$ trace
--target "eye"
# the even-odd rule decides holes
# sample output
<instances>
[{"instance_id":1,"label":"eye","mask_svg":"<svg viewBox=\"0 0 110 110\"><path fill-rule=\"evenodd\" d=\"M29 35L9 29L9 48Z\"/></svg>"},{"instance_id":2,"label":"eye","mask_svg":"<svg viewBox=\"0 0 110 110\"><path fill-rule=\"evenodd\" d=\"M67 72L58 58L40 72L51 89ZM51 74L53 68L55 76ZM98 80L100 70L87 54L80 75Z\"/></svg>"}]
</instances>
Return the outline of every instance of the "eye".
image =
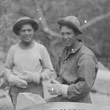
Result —
<instances>
[{"instance_id":1,"label":"eye","mask_svg":"<svg viewBox=\"0 0 110 110\"><path fill-rule=\"evenodd\" d=\"M66 35L64 34L66 33L61 33L62 36Z\"/></svg>"},{"instance_id":2,"label":"eye","mask_svg":"<svg viewBox=\"0 0 110 110\"><path fill-rule=\"evenodd\" d=\"M31 32L32 30L33 29L28 29L28 32Z\"/></svg>"},{"instance_id":3,"label":"eye","mask_svg":"<svg viewBox=\"0 0 110 110\"><path fill-rule=\"evenodd\" d=\"M68 35L71 35L71 33L69 32L65 33Z\"/></svg>"},{"instance_id":4,"label":"eye","mask_svg":"<svg viewBox=\"0 0 110 110\"><path fill-rule=\"evenodd\" d=\"M21 32L25 32L27 30L21 30Z\"/></svg>"}]
</instances>

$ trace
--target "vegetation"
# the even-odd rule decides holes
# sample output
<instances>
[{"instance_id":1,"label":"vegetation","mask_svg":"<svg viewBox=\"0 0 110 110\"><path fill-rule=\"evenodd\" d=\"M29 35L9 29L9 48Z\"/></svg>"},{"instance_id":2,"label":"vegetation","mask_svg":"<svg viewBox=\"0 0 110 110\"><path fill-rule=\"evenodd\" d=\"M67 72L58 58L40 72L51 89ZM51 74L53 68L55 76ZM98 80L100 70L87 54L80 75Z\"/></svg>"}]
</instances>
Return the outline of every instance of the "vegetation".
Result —
<instances>
[{"instance_id":1,"label":"vegetation","mask_svg":"<svg viewBox=\"0 0 110 110\"><path fill-rule=\"evenodd\" d=\"M44 44L47 48L51 56L53 64L55 67L58 56L58 55L63 44L58 33L59 33L59 31L57 23L57 19L61 17L64 17L70 15L74 15L78 17L81 22L81 27L84 33L85 34L81 36L84 41L95 53L100 61L106 65L109 69L110 67L110 48L109 44L110 40L109 34L110 36L110 6L110 0L0 0L0 59L2 63L4 63L8 50L10 46L18 41L19 39L12 31L12 27L16 20L17 19L22 16L28 16L33 18L39 22L39 29L36 33L34 38Z\"/></svg>"}]
</instances>

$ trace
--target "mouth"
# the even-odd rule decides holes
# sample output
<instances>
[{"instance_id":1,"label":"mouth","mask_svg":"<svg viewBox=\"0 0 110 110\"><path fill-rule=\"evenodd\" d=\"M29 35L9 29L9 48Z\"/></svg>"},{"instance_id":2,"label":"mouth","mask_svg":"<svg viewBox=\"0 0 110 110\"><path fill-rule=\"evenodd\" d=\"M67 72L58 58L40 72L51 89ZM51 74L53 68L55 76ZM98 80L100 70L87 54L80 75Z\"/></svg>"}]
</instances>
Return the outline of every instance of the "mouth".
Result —
<instances>
[{"instance_id":1,"label":"mouth","mask_svg":"<svg viewBox=\"0 0 110 110\"><path fill-rule=\"evenodd\" d=\"M66 42L67 44L71 42L69 40L65 40L65 44Z\"/></svg>"},{"instance_id":2,"label":"mouth","mask_svg":"<svg viewBox=\"0 0 110 110\"><path fill-rule=\"evenodd\" d=\"M24 36L24 39L30 39L30 36Z\"/></svg>"},{"instance_id":3,"label":"mouth","mask_svg":"<svg viewBox=\"0 0 110 110\"><path fill-rule=\"evenodd\" d=\"M71 45L71 41L69 40L65 40L65 45Z\"/></svg>"},{"instance_id":4,"label":"mouth","mask_svg":"<svg viewBox=\"0 0 110 110\"><path fill-rule=\"evenodd\" d=\"M26 41L29 41L30 40L29 36L27 39L27 37L23 39Z\"/></svg>"},{"instance_id":5,"label":"mouth","mask_svg":"<svg viewBox=\"0 0 110 110\"><path fill-rule=\"evenodd\" d=\"M29 38L25 37L27 38L23 38L26 40L31 39Z\"/></svg>"}]
</instances>

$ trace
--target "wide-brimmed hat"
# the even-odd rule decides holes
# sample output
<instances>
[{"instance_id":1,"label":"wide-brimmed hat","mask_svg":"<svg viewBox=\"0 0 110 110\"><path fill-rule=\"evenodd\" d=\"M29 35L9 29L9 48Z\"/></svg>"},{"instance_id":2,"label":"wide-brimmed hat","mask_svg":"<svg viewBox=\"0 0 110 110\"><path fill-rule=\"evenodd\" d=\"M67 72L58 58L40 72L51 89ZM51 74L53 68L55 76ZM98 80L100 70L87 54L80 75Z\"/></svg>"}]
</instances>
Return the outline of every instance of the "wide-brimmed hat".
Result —
<instances>
[{"instance_id":1,"label":"wide-brimmed hat","mask_svg":"<svg viewBox=\"0 0 110 110\"><path fill-rule=\"evenodd\" d=\"M82 34L82 31L80 29L80 23L77 17L73 16L66 16L68 17L58 19L58 21L57 21L59 25L64 26L62 25L67 26L74 29L77 34Z\"/></svg>"},{"instance_id":2,"label":"wide-brimmed hat","mask_svg":"<svg viewBox=\"0 0 110 110\"><path fill-rule=\"evenodd\" d=\"M17 35L19 35L19 31L20 31L22 25L27 24L31 24L34 30L36 31L38 29L38 25L37 21L34 20L29 17L22 17L20 18L16 21L16 22L13 27L13 32Z\"/></svg>"}]
</instances>

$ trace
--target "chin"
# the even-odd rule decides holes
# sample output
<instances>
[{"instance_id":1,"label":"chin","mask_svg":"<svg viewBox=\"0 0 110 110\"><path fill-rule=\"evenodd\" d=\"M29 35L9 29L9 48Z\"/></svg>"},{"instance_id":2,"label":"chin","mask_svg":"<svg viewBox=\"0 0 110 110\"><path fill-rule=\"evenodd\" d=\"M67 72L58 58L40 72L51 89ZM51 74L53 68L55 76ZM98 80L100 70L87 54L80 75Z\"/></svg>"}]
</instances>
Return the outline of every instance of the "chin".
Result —
<instances>
[{"instance_id":1,"label":"chin","mask_svg":"<svg viewBox=\"0 0 110 110\"><path fill-rule=\"evenodd\" d=\"M64 45L68 46L71 46L71 43L67 43Z\"/></svg>"},{"instance_id":2,"label":"chin","mask_svg":"<svg viewBox=\"0 0 110 110\"><path fill-rule=\"evenodd\" d=\"M32 41L24 41L24 43L28 44L29 43Z\"/></svg>"},{"instance_id":3,"label":"chin","mask_svg":"<svg viewBox=\"0 0 110 110\"><path fill-rule=\"evenodd\" d=\"M28 39L23 41L26 42L27 42L27 43L32 41Z\"/></svg>"}]
</instances>

